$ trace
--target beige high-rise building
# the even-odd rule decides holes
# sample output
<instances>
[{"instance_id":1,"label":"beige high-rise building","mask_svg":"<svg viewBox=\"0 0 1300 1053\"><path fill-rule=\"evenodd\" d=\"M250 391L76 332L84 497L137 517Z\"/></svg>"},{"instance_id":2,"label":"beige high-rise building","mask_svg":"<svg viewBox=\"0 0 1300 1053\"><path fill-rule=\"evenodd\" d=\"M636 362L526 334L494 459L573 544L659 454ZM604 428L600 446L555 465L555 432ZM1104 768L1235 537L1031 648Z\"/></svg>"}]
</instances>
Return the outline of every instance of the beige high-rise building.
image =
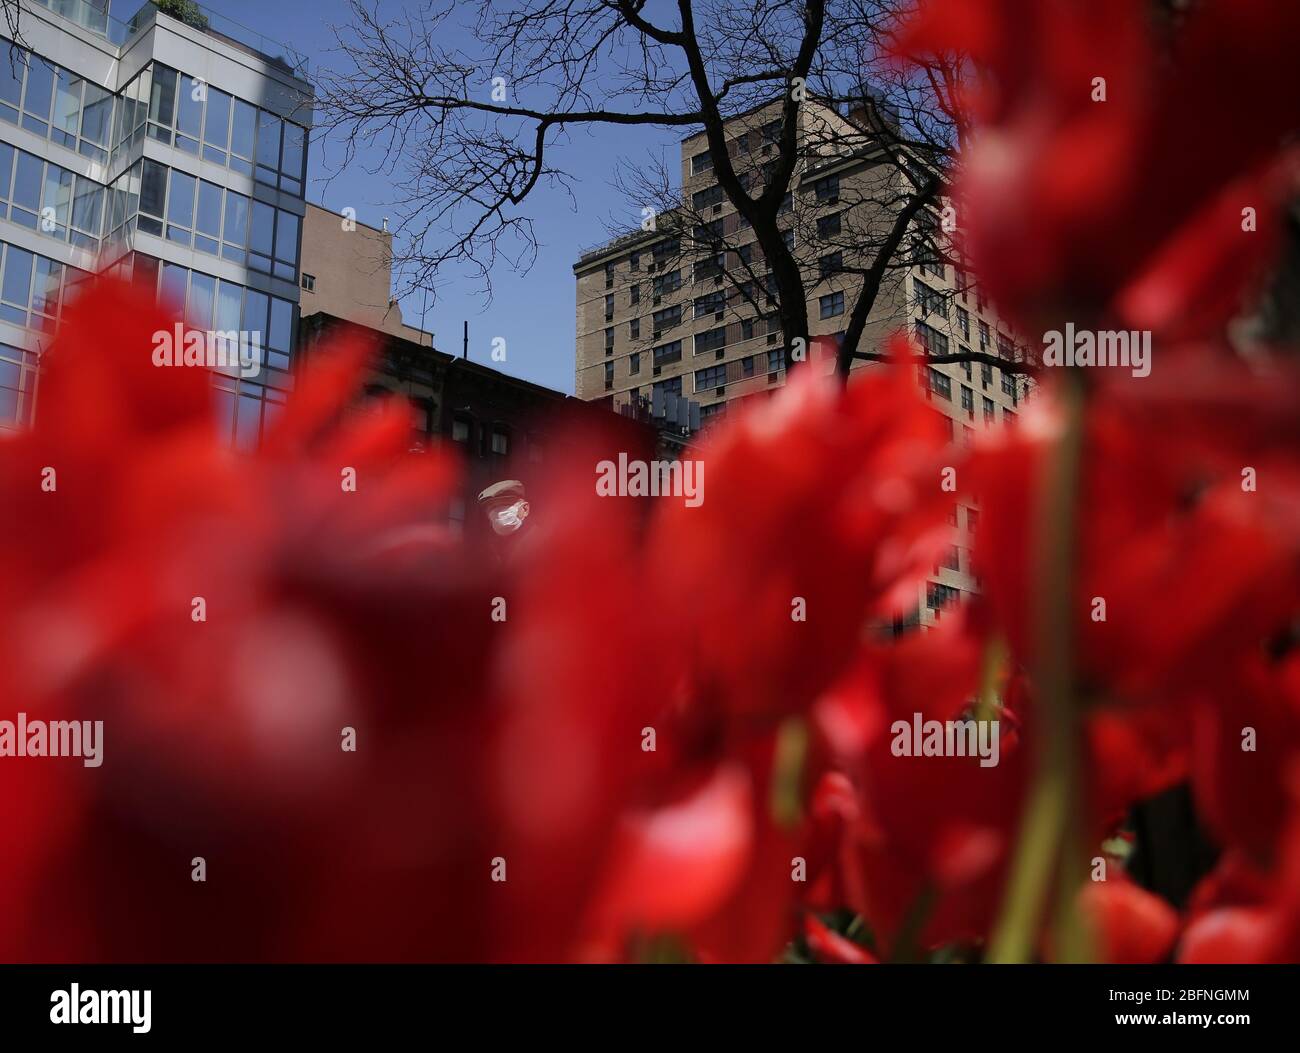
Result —
<instances>
[{"instance_id":1,"label":"beige high-rise building","mask_svg":"<svg viewBox=\"0 0 1300 1053\"><path fill-rule=\"evenodd\" d=\"M386 227L378 229L357 221L354 216L336 213L308 201L304 218L302 236L301 313L304 318L317 313L329 315L431 347L432 335L406 323L392 289L393 235Z\"/></svg>"},{"instance_id":2,"label":"beige high-rise building","mask_svg":"<svg viewBox=\"0 0 1300 1053\"><path fill-rule=\"evenodd\" d=\"M639 230L583 254L574 268L577 282L576 395L618 410L664 389L699 402L705 424L744 398L760 397L785 381L785 344L774 302L766 296L767 269L754 235L718 185L703 131L681 141L681 182L658 199L648 178L646 208L653 210L653 230ZM832 369L834 340L845 331L863 276L904 198L903 171L882 155L883 147L864 111L844 114L825 102L809 100L799 107L796 165L782 213L782 227L805 276L813 369ZM860 350L883 350L890 333L904 329L931 355L980 350L1010 362L1020 357L1016 338L969 276L933 255L905 249L887 271L858 345ZM1028 390L1028 381L988 363L918 365L918 382L958 443L966 443L977 429L1012 422ZM728 151L742 180L755 194L780 151L781 103L775 102L733 118L727 125ZM953 547L919 599L919 621L929 625L944 606L978 586L970 569L970 548L979 517L976 508L953 506ZM942 228L938 208L923 212L917 223ZM855 371L873 364L855 361Z\"/></svg>"}]
</instances>

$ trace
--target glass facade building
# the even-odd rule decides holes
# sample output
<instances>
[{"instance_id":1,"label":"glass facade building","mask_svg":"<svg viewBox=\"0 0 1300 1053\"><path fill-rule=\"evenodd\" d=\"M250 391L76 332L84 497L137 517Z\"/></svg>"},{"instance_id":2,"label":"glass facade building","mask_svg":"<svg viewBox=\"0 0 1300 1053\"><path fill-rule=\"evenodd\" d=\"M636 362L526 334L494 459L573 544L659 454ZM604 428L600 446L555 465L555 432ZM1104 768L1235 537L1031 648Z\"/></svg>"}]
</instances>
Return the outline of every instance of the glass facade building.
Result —
<instances>
[{"instance_id":1,"label":"glass facade building","mask_svg":"<svg viewBox=\"0 0 1300 1053\"><path fill-rule=\"evenodd\" d=\"M107 16L107 0L34 0L23 5L18 44L2 41L10 61L0 61L0 428L25 427L39 414L40 357L79 284L94 270L108 270L141 283L182 312L188 325L206 330L244 333L260 367L253 376L213 374L222 435L237 446L252 446L284 402L292 381L292 356L298 319L301 244L312 93L303 62L278 45L213 14L199 26L172 18L146 3L128 24Z\"/></svg>"}]
</instances>

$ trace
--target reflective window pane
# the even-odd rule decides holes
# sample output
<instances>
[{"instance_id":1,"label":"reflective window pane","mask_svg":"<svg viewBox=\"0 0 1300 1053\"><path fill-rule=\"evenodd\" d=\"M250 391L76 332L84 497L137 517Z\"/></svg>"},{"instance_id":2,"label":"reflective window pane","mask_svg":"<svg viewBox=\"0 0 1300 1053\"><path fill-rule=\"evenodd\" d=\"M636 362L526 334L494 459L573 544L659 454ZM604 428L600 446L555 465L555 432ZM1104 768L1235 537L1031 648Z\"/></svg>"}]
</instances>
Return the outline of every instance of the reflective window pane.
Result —
<instances>
[{"instance_id":1,"label":"reflective window pane","mask_svg":"<svg viewBox=\"0 0 1300 1053\"><path fill-rule=\"evenodd\" d=\"M0 143L0 201L8 201L11 188L15 151L13 147L5 143Z\"/></svg>"},{"instance_id":2,"label":"reflective window pane","mask_svg":"<svg viewBox=\"0 0 1300 1053\"><path fill-rule=\"evenodd\" d=\"M213 307L217 279L194 271L191 275L186 314L186 321L192 327L206 331L212 329Z\"/></svg>"},{"instance_id":3,"label":"reflective window pane","mask_svg":"<svg viewBox=\"0 0 1300 1053\"><path fill-rule=\"evenodd\" d=\"M150 119L170 128L173 124L177 76L176 71L157 65L154 69L149 111Z\"/></svg>"},{"instance_id":4,"label":"reflective window pane","mask_svg":"<svg viewBox=\"0 0 1300 1053\"><path fill-rule=\"evenodd\" d=\"M12 62L7 61L9 55L5 55L6 61L0 63L0 101L17 108L21 101L21 94L26 61L23 55L19 52L14 54Z\"/></svg>"},{"instance_id":5,"label":"reflective window pane","mask_svg":"<svg viewBox=\"0 0 1300 1053\"><path fill-rule=\"evenodd\" d=\"M251 247L254 252L267 256L271 256L273 247L273 236L276 210L268 204L255 200L252 204Z\"/></svg>"},{"instance_id":6,"label":"reflective window pane","mask_svg":"<svg viewBox=\"0 0 1300 1053\"><path fill-rule=\"evenodd\" d=\"M266 294L253 289L245 289L244 294L244 317L243 328L257 335L257 345L263 343L266 330Z\"/></svg>"},{"instance_id":7,"label":"reflective window pane","mask_svg":"<svg viewBox=\"0 0 1300 1053\"><path fill-rule=\"evenodd\" d=\"M43 119L49 118L54 79L54 72L50 64L33 54L28 61L26 84L26 93L23 107L26 112Z\"/></svg>"},{"instance_id":8,"label":"reflective window pane","mask_svg":"<svg viewBox=\"0 0 1300 1053\"><path fill-rule=\"evenodd\" d=\"M215 328L223 332L238 331L241 327L242 287L229 281L222 281L219 286L215 320Z\"/></svg>"},{"instance_id":9,"label":"reflective window pane","mask_svg":"<svg viewBox=\"0 0 1300 1053\"><path fill-rule=\"evenodd\" d=\"M76 136L79 127L83 84L82 80L66 70L59 70L55 91L54 110L52 122L54 129L71 136Z\"/></svg>"},{"instance_id":10,"label":"reflective window pane","mask_svg":"<svg viewBox=\"0 0 1300 1053\"><path fill-rule=\"evenodd\" d=\"M0 285L0 297L7 302L27 308L33 265L33 254L9 244L5 249L3 281Z\"/></svg>"},{"instance_id":11,"label":"reflective window pane","mask_svg":"<svg viewBox=\"0 0 1300 1053\"><path fill-rule=\"evenodd\" d=\"M222 191L220 187L206 181L200 181L196 219L196 230L215 238L220 236L221 224Z\"/></svg>"},{"instance_id":12,"label":"reflective window pane","mask_svg":"<svg viewBox=\"0 0 1300 1053\"><path fill-rule=\"evenodd\" d=\"M165 195L165 180L167 169L151 159L144 159L139 209L144 212L159 217L163 216L163 206Z\"/></svg>"},{"instance_id":13,"label":"reflective window pane","mask_svg":"<svg viewBox=\"0 0 1300 1053\"><path fill-rule=\"evenodd\" d=\"M291 264L296 264L298 243L299 219L296 215L283 210L278 211L275 245L275 253L276 259Z\"/></svg>"},{"instance_id":14,"label":"reflective window pane","mask_svg":"<svg viewBox=\"0 0 1300 1053\"><path fill-rule=\"evenodd\" d=\"M257 163L273 168L278 168L280 159L281 131L282 122L279 118L267 111L259 111L258 118Z\"/></svg>"},{"instance_id":15,"label":"reflective window pane","mask_svg":"<svg viewBox=\"0 0 1300 1053\"><path fill-rule=\"evenodd\" d=\"M36 256L34 261L35 279L32 298L32 309L46 315L53 316L57 314L59 303L59 291L63 268L62 264L41 256Z\"/></svg>"},{"instance_id":16,"label":"reflective window pane","mask_svg":"<svg viewBox=\"0 0 1300 1053\"><path fill-rule=\"evenodd\" d=\"M194 197L196 182L194 177L174 169L170 172L170 185L167 218L168 222L189 229L193 224Z\"/></svg>"},{"instance_id":17,"label":"reflective window pane","mask_svg":"<svg viewBox=\"0 0 1300 1053\"><path fill-rule=\"evenodd\" d=\"M204 142L224 150L228 142L231 104L231 96L214 88L209 88L204 127Z\"/></svg>"},{"instance_id":18,"label":"reflective window pane","mask_svg":"<svg viewBox=\"0 0 1300 1053\"><path fill-rule=\"evenodd\" d=\"M177 110L177 130L185 135L197 138L201 131L203 108L203 97L206 92L206 85L200 80L183 75L180 79Z\"/></svg>"},{"instance_id":19,"label":"reflective window pane","mask_svg":"<svg viewBox=\"0 0 1300 1053\"><path fill-rule=\"evenodd\" d=\"M279 162L279 169L288 177L281 180L281 186L293 194L302 194L303 163L307 154L307 129L290 121L285 121L285 151Z\"/></svg>"},{"instance_id":20,"label":"reflective window pane","mask_svg":"<svg viewBox=\"0 0 1300 1053\"><path fill-rule=\"evenodd\" d=\"M52 164L47 164L42 199L42 210L53 210L49 212L42 211L41 232L66 236L66 231L58 228L66 228L70 218L72 198L73 176L71 172Z\"/></svg>"},{"instance_id":21,"label":"reflective window pane","mask_svg":"<svg viewBox=\"0 0 1300 1053\"><path fill-rule=\"evenodd\" d=\"M13 195L13 203L36 213L39 209L39 204L43 171L43 163L41 159L26 153L19 153L17 161Z\"/></svg>"},{"instance_id":22,"label":"reflective window pane","mask_svg":"<svg viewBox=\"0 0 1300 1053\"><path fill-rule=\"evenodd\" d=\"M83 138L101 147L107 146L113 103L113 96L97 85L88 82L85 87L85 102L82 119L81 132Z\"/></svg>"},{"instance_id":23,"label":"reflective window pane","mask_svg":"<svg viewBox=\"0 0 1300 1053\"><path fill-rule=\"evenodd\" d=\"M170 310L178 310L184 306L187 282L187 270L179 265L167 262L163 262L160 294L163 301Z\"/></svg>"},{"instance_id":24,"label":"reflective window pane","mask_svg":"<svg viewBox=\"0 0 1300 1053\"><path fill-rule=\"evenodd\" d=\"M95 236L99 236L102 210L104 189L91 180L78 177L73 212L73 226L77 229Z\"/></svg>"},{"instance_id":25,"label":"reflective window pane","mask_svg":"<svg viewBox=\"0 0 1300 1053\"><path fill-rule=\"evenodd\" d=\"M252 159L254 150L254 142L256 130L257 109L244 101L235 99L233 109L231 151L241 157Z\"/></svg>"},{"instance_id":26,"label":"reflective window pane","mask_svg":"<svg viewBox=\"0 0 1300 1053\"><path fill-rule=\"evenodd\" d=\"M225 223L223 237L225 241L241 247L246 245L250 201L246 196L227 190L225 197Z\"/></svg>"},{"instance_id":27,"label":"reflective window pane","mask_svg":"<svg viewBox=\"0 0 1300 1053\"><path fill-rule=\"evenodd\" d=\"M289 301L272 297L271 303L269 331L266 342L268 348L286 353L290 351L293 310L293 305Z\"/></svg>"}]
</instances>

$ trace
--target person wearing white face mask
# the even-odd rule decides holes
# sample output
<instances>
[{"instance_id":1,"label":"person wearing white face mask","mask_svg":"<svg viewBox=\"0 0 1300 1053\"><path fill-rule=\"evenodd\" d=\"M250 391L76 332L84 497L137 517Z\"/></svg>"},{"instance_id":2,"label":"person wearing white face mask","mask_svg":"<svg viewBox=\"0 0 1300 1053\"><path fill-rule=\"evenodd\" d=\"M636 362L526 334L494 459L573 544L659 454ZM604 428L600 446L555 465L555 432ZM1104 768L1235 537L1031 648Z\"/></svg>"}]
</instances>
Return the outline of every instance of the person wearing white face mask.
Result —
<instances>
[{"instance_id":1,"label":"person wearing white face mask","mask_svg":"<svg viewBox=\"0 0 1300 1053\"><path fill-rule=\"evenodd\" d=\"M480 493L477 500L487 517L494 534L500 537L512 535L521 530L530 512L530 505L526 497L523 484L517 480L505 480L492 484Z\"/></svg>"}]
</instances>

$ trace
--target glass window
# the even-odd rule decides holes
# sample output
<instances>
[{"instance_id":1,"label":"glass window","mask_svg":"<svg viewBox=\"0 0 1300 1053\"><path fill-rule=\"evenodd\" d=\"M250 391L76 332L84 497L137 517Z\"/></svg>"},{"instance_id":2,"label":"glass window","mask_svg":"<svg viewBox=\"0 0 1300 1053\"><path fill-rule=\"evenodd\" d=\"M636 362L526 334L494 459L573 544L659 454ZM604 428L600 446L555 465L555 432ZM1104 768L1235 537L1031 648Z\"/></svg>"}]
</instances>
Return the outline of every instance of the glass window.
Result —
<instances>
[{"instance_id":1,"label":"glass window","mask_svg":"<svg viewBox=\"0 0 1300 1053\"><path fill-rule=\"evenodd\" d=\"M27 113L45 120L49 118L54 81L54 69L49 63L32 54L28 59L24 108Z\"/></svg>"},{"instance_id":2,"label":"glass window","mask_svg":"<svg viewBox=\"0 0 1300 1053\"><path fill-rule=\"evenodd\" d=\"M35 280L32 299L32 307L34 311L49 316L57 315L59 303L59 294L63 265L57 262L38 255L34 259Z\"/></svg>"},{"instance_id":3,"label":"glass window","mask_svg":"<svg viewBox=\"0 0 1300 1053\"><path fill-rule=\"evenodd\" d=\"M721 203L723 199L723 191L720 185L715 185L693 194L693 207L697 210L701 210Z\"/></svg>"},{"instance_id":4,"label":"glass window","mask_svg":"<svg viewBox=\"0 0 1300 1053\"><path fill-rule=\"evenodd\" d=\"M22 371L18 363L0 359L0 424L12 423L17 419L18 396L21 383ZM1 345L0 350L7 354L18 354L17 350Z\"/></svg>"},{"instance_id":5,"label":"glass window","mask_svg":"<svg viewBox=\"0 0 1300 1053\"><path fill-rule=\"evenodd\" d=\"M244 248L246 244L250 202L248 198L232 191L227 191L225 195L225 215L223 240L227 243L222 255L237 262L243 262L245 258Z\"/></svg>"},{"instance_id":6,"label":"glass window","mask_svg":"<svg viewBox=\"0 0 1300 1053\"><path fill-rule=\"evenodd\" d=\"M254 339L241 338L241 309L244 291L241 286L224 280L219 286L215 326L219 333L234 334L234 344L229 337L222 337L221 343L229 356L227 360L232 362L237 358L245 360L260 367L262 356L260 335Z\"/></svg>"},{"instance_id":7,"label":"glass window","mask_svg":"<svg viewBox=\"0 0 1300 1053\"><path fill-rule=\"evenodd\" d=\"M186 313L186 321L191 327L206 331L212 329L213 313L213 304L216 288L216 278L192 271L190 282Z\"/></svg>"},{"instance_id":8,"label":"glass window","mask_svg":"<svg viewBox=\"0 0 1300 1053\"><path fill-rule=\"evenodd\" d=\"M133 131L147 119L152 85L152 70L147 66L135 79L124 94L125 106L125 115L123 124L124 137Z\"/></svg>"},{"instance_id":9,"label":"glass window","mask_svg":"<svg viewBox=\"0 0 1300 1053\"><path fill-rule=\"evenodd\" d=\"M681 341L677 340L670 343L653 348L653 361L656 366L678 362L681 358Z\"/></svg>"},{"instance_id":10,"label":"glass window","mask_svg":"<svg viewBox=\"0 0 1300 1053\"><path fill-rule=\"evenodd\" d=\"M126 204L127 193L125 188L135 176L135 172L126 173L115 182L109 191L108 204L109 213L107 219L109 234L114 234L123 223L127 215ZM142 218L140 224L145 222Z\"/></svg>"},{"instance_id":11,"label":"glass window","mask_svg":"<svg viewBox=\"0 0 1300 1053\"><path fill-rule=\"evenodd\" d=\"M25 324L25 310L28 304L33 264L33 254L9 244L5 249L3 282L0 286L0 296L5 302L17 305L24 309L20 316L6 315L12 320L16 320L20 324Z\"/></svg>"},{"instance_id":12,"label":"glass window","mask_svg":"<svg viewBox=\"0 0 1300 1053\"><path fill-rule=\"evenodd\" d=\"M222 189L215 184L205 181L200 181L199 185L197 210L195 226L197 231L207 235L214 239L220 237L222 212Z\"/></svg>"},{"instance_id":13,"label":"glass window","mask_svg":"<svg viewBox=\"0 0 1300 1053\"><path fill-rule=\"evenodd\" d=\"M836 292L819 298L820 317L824 319L844 313L844 292Z\"/></svg>"},{"instance_id":14,"label":"glass window","mask_svg":"<svg viewBox=\"0 0 1300 1053\"><path fill-rule=\"evenodd\" d=\"M152 257L136 254L134 258L134 264L132 278L134 282L151 295L155 295L157 291L159 261Z\"/></svg>"},{"instance_id":15,"label":"glass window","mask_svg":"<svg viewBox=\"0 0 1300 1053\"><path fill-rule=\"evenodd\" d=\"M67 237L67 226L70 219L73 187L73 173L53 164L47 164L42 199L42 214L41 231L62 238Z\"/></svg>"},{"instance_id":16,"label":"glass window","mask_svg":"<svg viewBox=\"0 0 1300 1053\"><path fill-rule=\"evenodd\" d=\"M822 203L836 203L839 197L840 185L838 176L828 176L814 182L814 189L816 200Z\"/></svg>"},{"instance_id":17,"label":"glass window","mask_svg":"<svg viewBox=\"0 0 1300 1053\"><path fill-rule=\"evenodd\" d=\"M232 325L223 318L223 328L243 330L240 334L244 345L241 357L249 359L260 367L263 361L263 349L266 345L266 311L268 298L266 294L250 289L240 289L244 296L243 324ZM233 307L233 294L227 293L230 300L226 309Z\"/></svg>"},{"instance_id":18,"label":"glass window","mask_svg":"<svg viewBox=\"0 0 1300 1053\"><path fill-rule=\"evenodd\" d=\"M165 135L156 136L166 142L171 142L170 132L174 119L177 78L176 71L164 66L156 66L153 72L149 110L149 119L169 130Z\"/></svg>"},{"instance_id":19,"label":"glass window","mask_svg":"<svg viewBox=\"0 0 1300 1053\"><path fill-rule=\"evenodd\" d=\"M87 178L79 177L76 184L76 190L73 209L72 224L76 229L97 238L101 231L101 222L104 188Z\"/></svg>"},{"instance_id":20,"label":"glass window","mask_svg":"<svg viewBox=\"0 0 1300 1053\"><path fill-rule=\"evenodd\" d=\"M250 245L253 255L250 264L262 270L270 271L270 259L273 249L273 236L276 209L266 203L254 200L252 204L252 217L250 233Z\"/></svg>"},{"instance_id":21,"label":"glass window","mask_svg":"<svg viewBox=\"0 0 1300 1053\"><path fill-rule=\"evenodd\" d=\"M139 211L152 216L163 217L167 169L151 159L144 159L139 204ZM155 234L161 234L161 226L157 224L146 224L141 221L140 228Z\"/></svg>"},{"instance_id":22,"label":"glass window","mask_svg":"<svg viewBox=\"0 0 1300 1053\"><path fill-rule=\"evenodd\" d=\"M304 128L287 120L284 124L283 149L281 168L285 178L280 181L283 189L295 194L301 194L302 188L301 181L304 169L306 132Z\"/></svg>"},{"instance_id":23,"label":"glass window","mask_svg":"<svg viewBox=\"0 0 1300 1053\"><path fill-rule=\"evenodd\" d=\"M79 125L83 81L67 70L59 70L56 82L52 125L55 139L65 145L70 146L74 144Z\"/></svg>"},{"instance_id":24,"label":"glass window","mask_svg":"<svg viewBox=\"0 0 1300 1053\"><path fill-rule=\"evenodd\" d=\"M170 173L170 185L167 218L168 222L186 228L192 227L196 178L174 169Z\"/></svg>"},{"instance_id":25,"label":"glass window","mask_svg":"<svg viewBox=\"0 0 1300 1053\"><path fill-rule=\"evenodd\" d=\"M202 127L203 101L207 89L205 82L200 79L184 75L179 81L179 88L177 102L177 130L185 135L198 138Z\"/></svg>"},{"instance_id":26,"label":"glass window","mask_svg":"<svg viewBox=\"0 0 1300 1053\"><path fill-rule=\"evenodd\" d=\"M123 142L124 124L130 117L134 109L134 104L130 97L130 93L133 88L134 81L120 94L120 105L115 106L114 119L110 135L110 149L115 149Z\"/></svg>"},{"instance_id":27,"label":"glass window","mask_svg":"<svg viewBox=\"0 0 1300 1053\"><path fill-rule=\"evenodd\" d=\"M109 132L111 124L113 108L113 95L95 84L87 82L85 86L85 103L82 115L81 132L82 138L98 147L107 147L109 143ZM88 156L101 156L103 151L96 153L89 153ZM83 145L82 154L87 153Z\"/></svg>"},{"instance_id":28,"label":"glass window","mask_svg":"<svg viewBox=\"0 0 1300 1053\"><path fill-rule=\"evenodd\" d=\"M237 331L241 328L242 287L229 281L221 281L216 304L215 328L222 332Z\"/></svg>"},{"instance_id":29,"label":"glass window","mask_svg":"<svg viewBox=\"0 0 1300 1053\"><path fill-rule=\"evenodd\" d=\"M257 131L257 151L258 179L273 183L277 182L273 173L279 168L282 122L278 117L266 111L259 111Z\"/></svg>"},{"instance_id":30,"label":"glass window","mask_svg":"<svg viewBox=\"0 0 1300 1053\"><path fill-rule=\"evenodd\" d=\"M34 229L36 225L36 215L40 207L40 196L44 165L41 159L25 152L18 153L12 201L16 207L25 210L21 216L16 210L12 219Z\"/></svg>"},{"instance_id":31,"label":"glass window","mask_svg":"<svg viewBox=\"0 0 1300 1053\"><path fill-rule=\"evenodd\" d=\"M817 220L817 231L819 236L825 237L841 233L841 215L837 213L829 216L819 217Z\"/></svg>"},{"instance_id":32,"label":"glass window","mask_svg":"<svg viewBox=\"0 0 1300 1053\"><path fill-rule=\"evenodd\" d=\"M28 58L20 51L16 52L11 63L7 52L4 56L4 61L0 61L0 101L15 110L20 105L24 73ZM16 112L6 118L16 121Z\"/></svg>"},{"instance_id":33,"label":"glass window","mask_svg":"<svg viewBox=\"0 0 1300 1053\"><path fill-rule=\"evenodd\" d=\"M186 269L176 264L164 261L162 265L162 274L160 296L169 309L178 310L185 302L185 297L188 273Z\"/></svg>"},{"instance_id":34,"label":"glass window","mask_svg":"<svg viewBox=\"0 0 1300 1053\"><path fill-rule=\"evenodd\" d=\"M0 143L0 202L8 201L12 182L13 166L15 151L13 147L5 143ZM0 216L5 215L5 210L0 207Z\"/></svg>"},{"instance_id":35,"label":"glass window","mask_svg":"<svg viewBox=\"0 0 1300 1053\"><path fill-rule=\"evenodd\" d=\"M722 326L696 334L694 338L694 352L697 354L712 350L716 350L724 346L726 342L726 326Z\"/></svg>"},{"instance_id":36,"label":"glass window","mask_svg":"<svg viewBox=\"0 0 1300 1053\"><path fill-rule=\"evenodd\" d=\"M257 116L257 108L239 99L235 99L233 103L231 149L233 156L231 166L247 174L251 174L251 164L237 164L235 158L242 158L249 162L253 158Z\"/></svg>"},{"instance_id":37,"label":"glass window","mask_svg":"<svg viewBox=\"0 0 1300 1053\"><path fill-rule=\"evenodd\" d=\"M258 345L262 344L261 335L267 333L268 295L248 288L245 292L242 328L250 333L259 334Z\"/></svg>"},{"instance_id":38,"label":"glass window","mask_svg":"<svg viewBox=\"0 0 1300 1053\"><path fill-rule=\"evenodd\" d=\"M268 364L283 369L288 369L292 334L293 305L289 301L277 298L271 298L270 307L270 320L266 344L270 352L268 356Z\"/></svg>"},{"instance_id":39,"label":"glass window","mask_svg":"<svg viewBox=\"0 0 1300 1053\"><path fill-rule=\"evenodd\" d=\"M299 219L295 214L279 209L277 219L277 225L275 243L275 256L277 260L292 265L297 263Z\"/></svg>"},{"instance_id":40,"label":"glass window","mask_svg":"<svg viewBox=\"0 0 1300 1053\"><path fill-rule=\"evenodd\" d=\"M205 157L218 163L225 164L225 153L229 138L231 99L229 95L216 89L209 88L204 126Z\"/></svg>"}]
</instances>

